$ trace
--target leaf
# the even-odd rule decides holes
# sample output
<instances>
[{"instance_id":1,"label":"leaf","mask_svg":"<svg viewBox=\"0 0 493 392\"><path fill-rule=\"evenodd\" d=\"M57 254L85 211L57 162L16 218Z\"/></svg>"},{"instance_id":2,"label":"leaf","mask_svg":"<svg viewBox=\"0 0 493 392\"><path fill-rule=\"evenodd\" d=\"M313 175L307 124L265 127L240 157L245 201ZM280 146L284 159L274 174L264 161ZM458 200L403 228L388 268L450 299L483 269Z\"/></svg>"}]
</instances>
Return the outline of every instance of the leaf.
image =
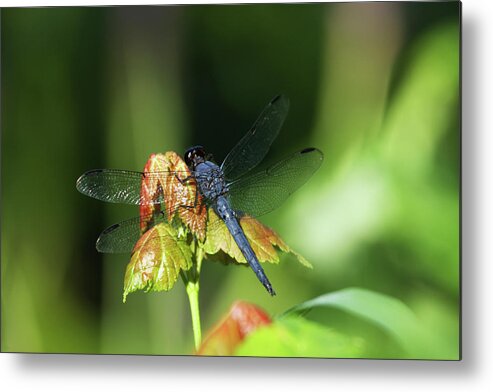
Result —
<instances>
[{"instance_id":1,"label":"leaf","mask_svg":"<svg viewBox=\"0 0 493 392\"><path fill-rule=\"evenodd\" d=\"M287 318L285 319L277 320L272 324L253 333L238 347L234 354L238 356L295 357L351 358L360 357L363 353L364 345L364 341L359 338L350 337L318 324L301 318Z\"/></svg>"},{"instance_id":2,"label":"leaf","mask_svg":"<svg viewBox=\"0 0 493 392\"><path fill-rule=\"evenodd\" d=\"M203 241L205 236L207 213L207 208L196 188L194 181L190 179L191 173L188 167L178 154L172 151L162 154L152 154L145 165L144 172L162 173L162 176L148 176L143 178L141 189L141 194L142 200L153 200L163 194L164 198L167 216L170 222L177 213L181 220L199 240ZM140 217L149 217L154 212L159 211L160 204L144 203L140 205ZM141 229L144 233L149 227L149 222L144 220L141 223ZM181 175L170 175L170 172L179 172ZM196 205L193 209L189 207Z\"/></svg>"},{"instance_id":3,"label":"leaf","mask_svg":"<svg viewBox=\"0 0 493 392\"><path fill-rule=\"evenodd\" d=\"M434 343L410 308L398 299L368 290L360 288L349 288L320 296L293 307L282 315L286 316L303 311L308 311L316 307L330 307L339 309L365 319L386 331L412 356L416 358L438 358L434 348Z\"/></svg>"},{"instance_id":4,"label":"leaf","mask_svg":"<svg viewBox=\"0 0 493 392\"><path fill-rule=\"evenodd\" d=\"M141 185L141 200L145 202L140 204L140 227L141 233L145 233L151 226L151 218L155 212L161 211L161 204L153 204L149 201L160 199L160 196L163 195L163 188L161 182L163 179L152 176L148 176L143 178ZM166 162L163 154L151 154L144 167L144 173L151 172L166 172Z\"/></svg>"},{"instance_id":5,"label":"leaf","mask_svg":"<svg viewBox=\"0 0 493 392\"><path fill-rule=\"evenodd\" d=\"M279 263L279 257L276 248L286 253L290 253L296 256L299 262L306 267L312 268L311 264L302 256L290 248L280 237L275 231L249 216L244 216L240 218L240 224L252 248L260 262L270 262L275 264ZM206 240L204 244L204 250L206 254L212 255L221 252L233 259L228 261L244 264L247 263L245 259L226 226L212 209L209 209L209 219L207 229ZM217 255L223 260L222 254Z\"/></svg>"},{"instance_id":6,"label":"leaf","mask_svg":"<svg viewBox=\"0 0 493 392\"><path fill-rule=\"evenodd\" d=\"M228 313L212 330L203 342L197 353L200 355L214 355L223 356L232 355L235 350L242 341L250 334L260 328L271 323L270 317L260 308L252 304L241 301L237 301L232 306Z\"/></svg>"},{"instance_id":7,"label":"leaf","mask_svg":"<svg viewBox=\"0 0 493 392\"><path fill-rule=\"evenodd\" d=\"M189 246L183 237L180 237L177 231L170 225L166 223L160 223L149 230L139 239L134 248L130 262L127 267L124 282L124 288L123 303L126 299L126 296L130 293L138 290L153 291L167 291L171 289L179 276L180 271L189 269L192 264L192 253Z\"/></svg>"}]
</instances>

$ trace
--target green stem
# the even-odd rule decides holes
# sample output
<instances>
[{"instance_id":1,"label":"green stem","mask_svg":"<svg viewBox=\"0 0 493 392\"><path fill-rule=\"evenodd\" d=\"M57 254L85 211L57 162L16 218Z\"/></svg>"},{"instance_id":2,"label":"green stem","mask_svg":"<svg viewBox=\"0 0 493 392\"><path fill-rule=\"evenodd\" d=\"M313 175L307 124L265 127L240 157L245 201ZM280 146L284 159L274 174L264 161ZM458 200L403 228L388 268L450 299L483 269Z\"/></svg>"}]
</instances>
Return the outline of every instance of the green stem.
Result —
<instances>
[{"instance_id":1,"label":"green stem","mask_svg":"<svg viewBox=\"0 0 493 392\"><path fill-rule=\"evenodd\" d=\"M194 335L195 349L198 350L200 346L201 342L201 324L200 317L198 296L199 292L199 282L191 282L189 281L186 286L186 289L189 300L192 320L193 331Z\"/></svg>"},{"instance_id":2,"label":"green stem","mask_svg":"<svg viewBox=\"0 0 493 392\"><path fill-rule=\"evenodd\" d=\"M199 306L199 284L200 272L203 256L203 249L196 243L195 259L192 268L182 275L185 284L190 306L195 345L195 349L198 350L201 343L201 324Z\"/></svg>"}]
</instances>

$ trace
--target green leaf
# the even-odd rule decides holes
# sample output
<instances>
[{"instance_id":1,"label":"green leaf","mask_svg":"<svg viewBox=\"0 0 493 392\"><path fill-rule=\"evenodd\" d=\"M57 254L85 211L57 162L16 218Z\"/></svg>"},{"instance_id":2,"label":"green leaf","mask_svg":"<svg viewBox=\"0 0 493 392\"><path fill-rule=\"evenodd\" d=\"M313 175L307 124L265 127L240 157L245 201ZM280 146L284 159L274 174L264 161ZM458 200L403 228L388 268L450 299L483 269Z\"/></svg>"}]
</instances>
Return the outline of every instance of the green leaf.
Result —
<instances>
[{"instance_id":1,"label":"green leaf","mask_svg":"<svg viewBox=\"0 0 493 392\"><path fill-rule=\"evenodd\" d=\"M280 263L277 248L283 252L293 254L301 264L312 269L312 265L302 256L290 248L275 231L259 222L259 221L248 216L243 216L240 220L240 224L252 248L260 262ZM203 248L206 254L213 255L217 254L217 258L224 262L236 262L242 264L247 264L245 259L226 226L214 212L212 209L209 209L209 219L206 239Z\"/></svg>"},{"instance_id":2,"label":"green leaf","mask_svg":"<svg viewBox=\"0 0 493 392\"><path fill-rule=\"evenodd\" d=\"M364 341L358 338L350 337L318 324L301 318L287 318L278 320L272 324L262 328L248 336L242 345L235 351L235 355L240 356L259 356L282 357L316 357L349 358L360 357L363 353L364 345Z\"/></svg>"},{"instance_id":3,"label":"green leaf","mask_svg":"<svg viewBox=\"0 0 493 392\"><path fill-rule=\"evenodd\" d=\"M192 252L184 237L180 237L177 231L170 225L166 223L160 223L149 230L141 237L135 246L130 262L127 267L124 282L124 287L123 302L125 302L127 294L137 290L154 291L167 291L172 288L182 270L188 270L192 265Z\"/></svg>"},{"instance_id":4,"label":"green leaf","mask_svg":"<svg viewBox=\"0 0 493 392\"><path fill-rule=\"evenodd\" d=\"M398 299L368 290L359 288L348 288L336 292L325 294L295 306L284 313L282 317L309 310L316 307L328 307L337 308L367 320L389 333L406 351L412 358L429 358L452 359L456 358L440 358L441 352L438 348L440 346L417 318L411 309Z\"/></svg>"}]
</instances>

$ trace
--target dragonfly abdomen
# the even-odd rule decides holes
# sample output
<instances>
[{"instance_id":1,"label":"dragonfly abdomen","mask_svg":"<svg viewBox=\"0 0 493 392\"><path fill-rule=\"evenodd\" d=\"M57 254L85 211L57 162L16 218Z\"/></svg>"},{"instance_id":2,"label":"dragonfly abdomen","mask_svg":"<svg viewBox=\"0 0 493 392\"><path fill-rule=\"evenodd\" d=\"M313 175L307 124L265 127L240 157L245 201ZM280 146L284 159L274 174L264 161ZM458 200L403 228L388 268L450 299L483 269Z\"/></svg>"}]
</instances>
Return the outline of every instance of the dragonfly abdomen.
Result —
<instances>
[{"instance_id":1,"label":"dragonfly abdomen","mask_svg":"<svg viewBox=\"0 0 493 392\"><path fill-rule=\"evenodd\" d=\"M255 273L258 279L272 296L276 294L272 287L272 286L259 262L238 221L226 198L222 196L219 196L214 204L214 209L218 216L223 220L232 236L246 260Z\"/></svg>"}]
</instances>

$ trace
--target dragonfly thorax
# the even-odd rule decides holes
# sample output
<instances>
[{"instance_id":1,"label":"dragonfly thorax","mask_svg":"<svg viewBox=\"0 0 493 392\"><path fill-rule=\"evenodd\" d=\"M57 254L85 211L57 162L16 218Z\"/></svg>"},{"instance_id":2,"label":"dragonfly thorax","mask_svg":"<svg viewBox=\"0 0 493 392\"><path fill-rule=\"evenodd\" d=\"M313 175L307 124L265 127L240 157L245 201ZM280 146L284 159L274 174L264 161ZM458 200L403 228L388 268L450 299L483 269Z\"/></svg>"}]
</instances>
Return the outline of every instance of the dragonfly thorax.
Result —
<instances>
[{"instance_id":1,"label":"dragonfly thorax","mask_svg":"<svg viewBox=\"0 0 493 392\"><path fill-rule=\"evenodd\" d=\"M211 161L207 161L198 164L195 169L195 177L199 191L208 201L215 201L219 196L224 195L228 192L228 187L225 180L224 174L220 167Z\"/></svg>"}]
</instances>

